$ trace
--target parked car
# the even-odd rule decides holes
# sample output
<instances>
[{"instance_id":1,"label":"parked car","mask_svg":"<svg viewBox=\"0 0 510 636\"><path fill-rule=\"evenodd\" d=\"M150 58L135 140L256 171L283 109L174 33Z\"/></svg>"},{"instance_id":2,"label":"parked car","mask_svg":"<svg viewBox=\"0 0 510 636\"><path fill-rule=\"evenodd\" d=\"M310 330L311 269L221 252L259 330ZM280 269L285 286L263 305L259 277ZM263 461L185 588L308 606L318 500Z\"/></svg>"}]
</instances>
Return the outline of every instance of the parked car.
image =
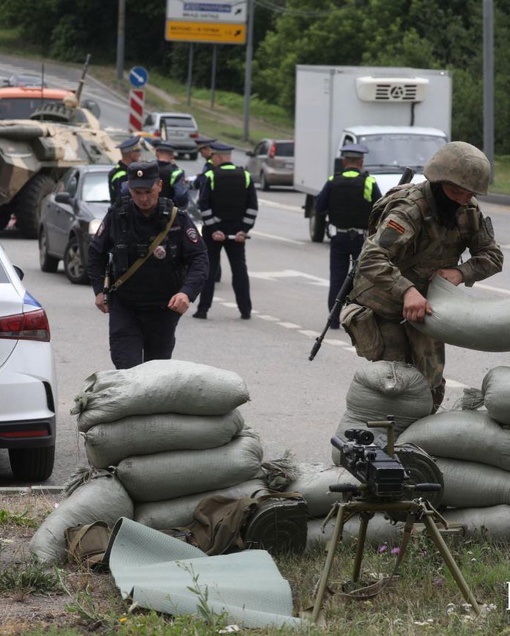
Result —
<instances>
[{"instance_id":1,"label":"parked car","mask_svg":"<svg viewBox=\"0 0 510 636\"><path fill-rule=\"evenodd\" d=\"M11 75L8 79L3 79L3 86L14 86L37 87L42 88L47 87L47 83L43 79L42 75L34 74L15 74Z\"/></svg>"},{"instance_id":2,"label":"parked car","mask_svg":"<svg viewBox=\"0 0 510 636\"><path fill-rule=\"evenodd\" d=\"M249 158L246 164L246 168L252 176L254 182L259 183L262 190L267 191L272 186L292 186L294 178L294 140L282 140L262 139L255 147L253 151L247 151L246 154Z\"/></svg>"},{"instance_id":3,"label":"parked car","mask_svg":"<svg viewBox=\"0 0 510 636\"><path fill-rule=\"evenodd\" d=\"M195 139L198 138L198 126L193 116L189 113L167 112L153 112L148 115L145 120L142 127L142 131L150 133L154 139L163 139L169 141L175 148L179 157L187 154L192 161L198 159L198 153Z\"/></svg>"},{"instance_id":4,"label":"parked car","mask_svg":"<svg viewBox=\"0 0 510 636\"><path fill-rule=\"evenodd\" d=\"M0 447L8 450L11 469L16 480L33 482L46 480L51 476L54 465L56 433L57 385L54 356L50 340L50 329L46 313L37 300L22 285L23 271L13 266L1 244L0 246Z\"/></svg>"},{"instance_id":5,"label":"parked car","mask_svg":"<svg viewBox=\"0 0 510 636\"><path fill-rule=\"evenodd\" d=\"M107 164L77 165L67 170L63 176L57 183L53 191L43 199L41 206L41 214L39 232L39 255L40 267L43 272L56 272L60 261L63 260L64 272L72 284L89 284L86 268L87 257L90 240L97 230L110 205L110 198L108 186L108 174L113 166Z\"/></svg>"}]
</instances>

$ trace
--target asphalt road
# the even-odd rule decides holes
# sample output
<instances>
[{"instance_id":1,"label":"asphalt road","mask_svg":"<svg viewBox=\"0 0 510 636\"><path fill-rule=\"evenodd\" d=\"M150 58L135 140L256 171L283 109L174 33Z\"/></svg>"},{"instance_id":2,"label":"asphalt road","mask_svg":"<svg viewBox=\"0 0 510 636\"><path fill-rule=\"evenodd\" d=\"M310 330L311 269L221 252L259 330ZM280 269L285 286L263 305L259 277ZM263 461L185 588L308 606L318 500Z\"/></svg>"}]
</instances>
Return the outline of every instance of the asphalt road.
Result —
<instances>
[{"instance_id":1,"label":"asphalt road","mask_svg":"<svg viewBox=\"0 0 510 636\"><path fill-rule=\"evenodd\" d=\"M267 459L276 459L289 450L299 461L330 463L331 451L330 439L345 409L345 397L355 371L368 363L356 356L345 333L341 331L329 332L315 360L311 362L307 359L315 339L323 329L327 318L328 244L311 243L301 208L305 196L283 188L259 193L260 213L247 252L254 308L252 321L241 321L234 301L228 263L223 261L223 279L217 286L214 304L207 321L194 320L189 312L182 319L178 328L175 358L197 362L235 371L245 380L252 400L241 407L246 423L260 434ZM70 411L85 379L98 370L113 368L109 356L107 336L107 318L95 308L92 290L87 286L74 286L68 282L61 267L57 274L45 274L39 270L37 243L3 232L0 239L11 259L25 271L25 284L44 306L49 316L56 359L59 389L57 456L54 473L46 484L60 486L80 466L86 464L83 442L77 432L75 418ZM508 353L487 353L448 347L446 372L447 382L446 408L452 407L466 386L480 388L484 376L491 367L508 364ZM492 216L498 239L507 255L510 248L510 223L505 206L487 203L483 209ZM506 270L475 288L473 292L478 298L510 296L510 281ZM0 451L0 487L13 485L6 451ZM121 126L126 105L94 88L118 115L113 125ZM181 161L187 174L194 174L202 167L200 162ZM244 163L243 153L234 155L235 163Z\"/></svg>"}]
</instances>

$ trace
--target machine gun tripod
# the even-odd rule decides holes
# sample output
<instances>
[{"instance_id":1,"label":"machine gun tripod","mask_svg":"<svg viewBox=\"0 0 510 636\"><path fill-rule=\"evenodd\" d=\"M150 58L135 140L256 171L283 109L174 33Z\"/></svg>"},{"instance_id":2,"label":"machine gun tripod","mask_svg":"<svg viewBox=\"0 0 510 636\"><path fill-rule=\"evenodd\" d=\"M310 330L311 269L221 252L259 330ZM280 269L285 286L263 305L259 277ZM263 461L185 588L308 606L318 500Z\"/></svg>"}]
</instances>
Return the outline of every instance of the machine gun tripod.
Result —
<instances>
[{"instance_id":1,"label":"machine gun tripod","mask_svg":"<svg viewBox=\"0 0 510 636\"><path fill-rule=\"evenodd\" d=\"M344 442L335 436L331 441L341 452L341 464L361 481L361 485L337 484L330 486L330 491L343 493L346 500L334 503L326 521L336 514L336 520L332 537L328 545L325 565L318 584L311 617L312 622L317 622L322 606L338 543L342 537L344 524L357 513L361 517L352 577L354 583L359 582L368 524L376 512L384 512L393 519L405 515L405 523L400 551L392 577L396 573L403 559L415 523L422 522L451 573L461 593L477 614L481 611L479 605L451 554L436 524L440 523L447 529L447 523L434 507L421 497L413 498L399 496L405 493L435 491L439 485L431 483L409 485L405 469L394 453L393 439L393 421L369 422L368 427L386 427L388 431L388 444L385 451L375 445L367 446L374 440L371 431L351 429L345 432L348 438L362 443Z\"/></svg>"}]
</instances>

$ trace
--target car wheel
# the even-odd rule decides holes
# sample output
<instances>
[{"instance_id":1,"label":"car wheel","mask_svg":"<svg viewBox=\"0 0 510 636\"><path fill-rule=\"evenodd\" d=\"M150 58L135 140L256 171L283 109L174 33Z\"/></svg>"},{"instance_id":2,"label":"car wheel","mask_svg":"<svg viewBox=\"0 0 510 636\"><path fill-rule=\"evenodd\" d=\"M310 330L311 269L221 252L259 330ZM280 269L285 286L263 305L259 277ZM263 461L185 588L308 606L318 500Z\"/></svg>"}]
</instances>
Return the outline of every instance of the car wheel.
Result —
<instances>
[{"instance_id":1,"label":"car wheel","mask_svg":"<svg viewBox=\"0 0 510 636\"><path fill-rule=\"evenodd\" d=\"M46 447L23 449L9 449L9 458L11 469L15 479L21 481L44 481L50 477L53 471L55 455L55 445Z\"/></svg>"},{"instance_id":2,"label":"car wheel","mask_svg":"<svg viewBox=\"0 0 510 636\"><path fill-rule=\"evenodd\" d=\"M29 239L36 239L38 235L41 213L41 204L43 197L52 192L56 182L46 174L36 174L21 190L16 196L13 202L13 213L16 217L16 223L18 228L23 236Z\"/></svg>"},{"instance_id":3,"label":"car wheel","mask_svg":"<svg viewBox=\"0 0 510 636\"><path fill-rule=\"evenodd\" d=\"M64 271L69 281L74 284L88 284L89 280L83 261L78 237L72 235L64 251Z\"/></svg>"},{"instance_id":4,"label":"car wheel","mask_svg":"<svg viewBox=\"0 0 510 636\"><path fill-rule=\"evenodd\" d=\"M309 231L310 237L313 242L323 242L325 234L326 226L326 217L317 215L314 207L310 212L309 221Z\"/></svg>"},{"instance_id":5,"label":"car wheel","mask_svg":"<svg viewBox=\"0 0 510 636\"><path fill-rule=\"evenodd\" d=\"M41 271L49 273L54 273L57 271L59 263L59 259L48 254L47 247L48 249L47 241L47 237L44 229L41 229L39 236L39 259L40 267Z\"/></svg>"},{"instance_id":6,"label":"car wheel","mask_svg":"<svg viewBox=\"0 0 510 636\"><path fill-rule=\"evenodd\" d=\"M190 153L189 158L190 156L190 160L194 161L197 160L198 156L198 152L192 152L194 153Z\"/></svg>"},{"instance_id":7,"label":"car wheel","mask_svg":"<svg viewBox=\"0 0 510 636\"><path fill-rule=\"evenodd\" d=\"M267 180L267 178L264 172L261 172L260 177L260 184L261 188L263 191L267 191L270 189L270 185Z\"/></svg>"}]
</instances>

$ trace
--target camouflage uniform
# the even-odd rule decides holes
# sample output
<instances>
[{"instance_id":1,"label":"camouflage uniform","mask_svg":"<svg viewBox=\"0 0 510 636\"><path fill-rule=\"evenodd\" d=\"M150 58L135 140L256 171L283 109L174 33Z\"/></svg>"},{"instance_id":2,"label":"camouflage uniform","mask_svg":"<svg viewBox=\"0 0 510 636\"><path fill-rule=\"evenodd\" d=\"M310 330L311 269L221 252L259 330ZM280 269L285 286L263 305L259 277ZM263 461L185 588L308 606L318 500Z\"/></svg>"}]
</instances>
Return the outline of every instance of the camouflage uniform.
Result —
<instances>
[{"instance_id":1,"label":"camouflage uniform","mask_svg":"<svg viewBox=\"0 0 510 636\"><path fill-rule=\"evenodd\" d=\"M378 203L384 207L375 232L365 242L359 261L353 289L349 296L350 301L373 309L383 342L383 351L377 359L409 362L422 372L432 389L441 386L444 363L444 343L432 339L403 321L403 296L412 285L425 297L427 293L430 276L439 269L456 268L462 273L465 285L469 286L502 270L503 255L495 241L490 219L484 218L474 197L469 204L457 207L452 228L442 224L436 200L429 180L418 184L408 184L391 189ZM458 263L466 248L472 256L465 262Z\"/></svg>"}]
</instances>

